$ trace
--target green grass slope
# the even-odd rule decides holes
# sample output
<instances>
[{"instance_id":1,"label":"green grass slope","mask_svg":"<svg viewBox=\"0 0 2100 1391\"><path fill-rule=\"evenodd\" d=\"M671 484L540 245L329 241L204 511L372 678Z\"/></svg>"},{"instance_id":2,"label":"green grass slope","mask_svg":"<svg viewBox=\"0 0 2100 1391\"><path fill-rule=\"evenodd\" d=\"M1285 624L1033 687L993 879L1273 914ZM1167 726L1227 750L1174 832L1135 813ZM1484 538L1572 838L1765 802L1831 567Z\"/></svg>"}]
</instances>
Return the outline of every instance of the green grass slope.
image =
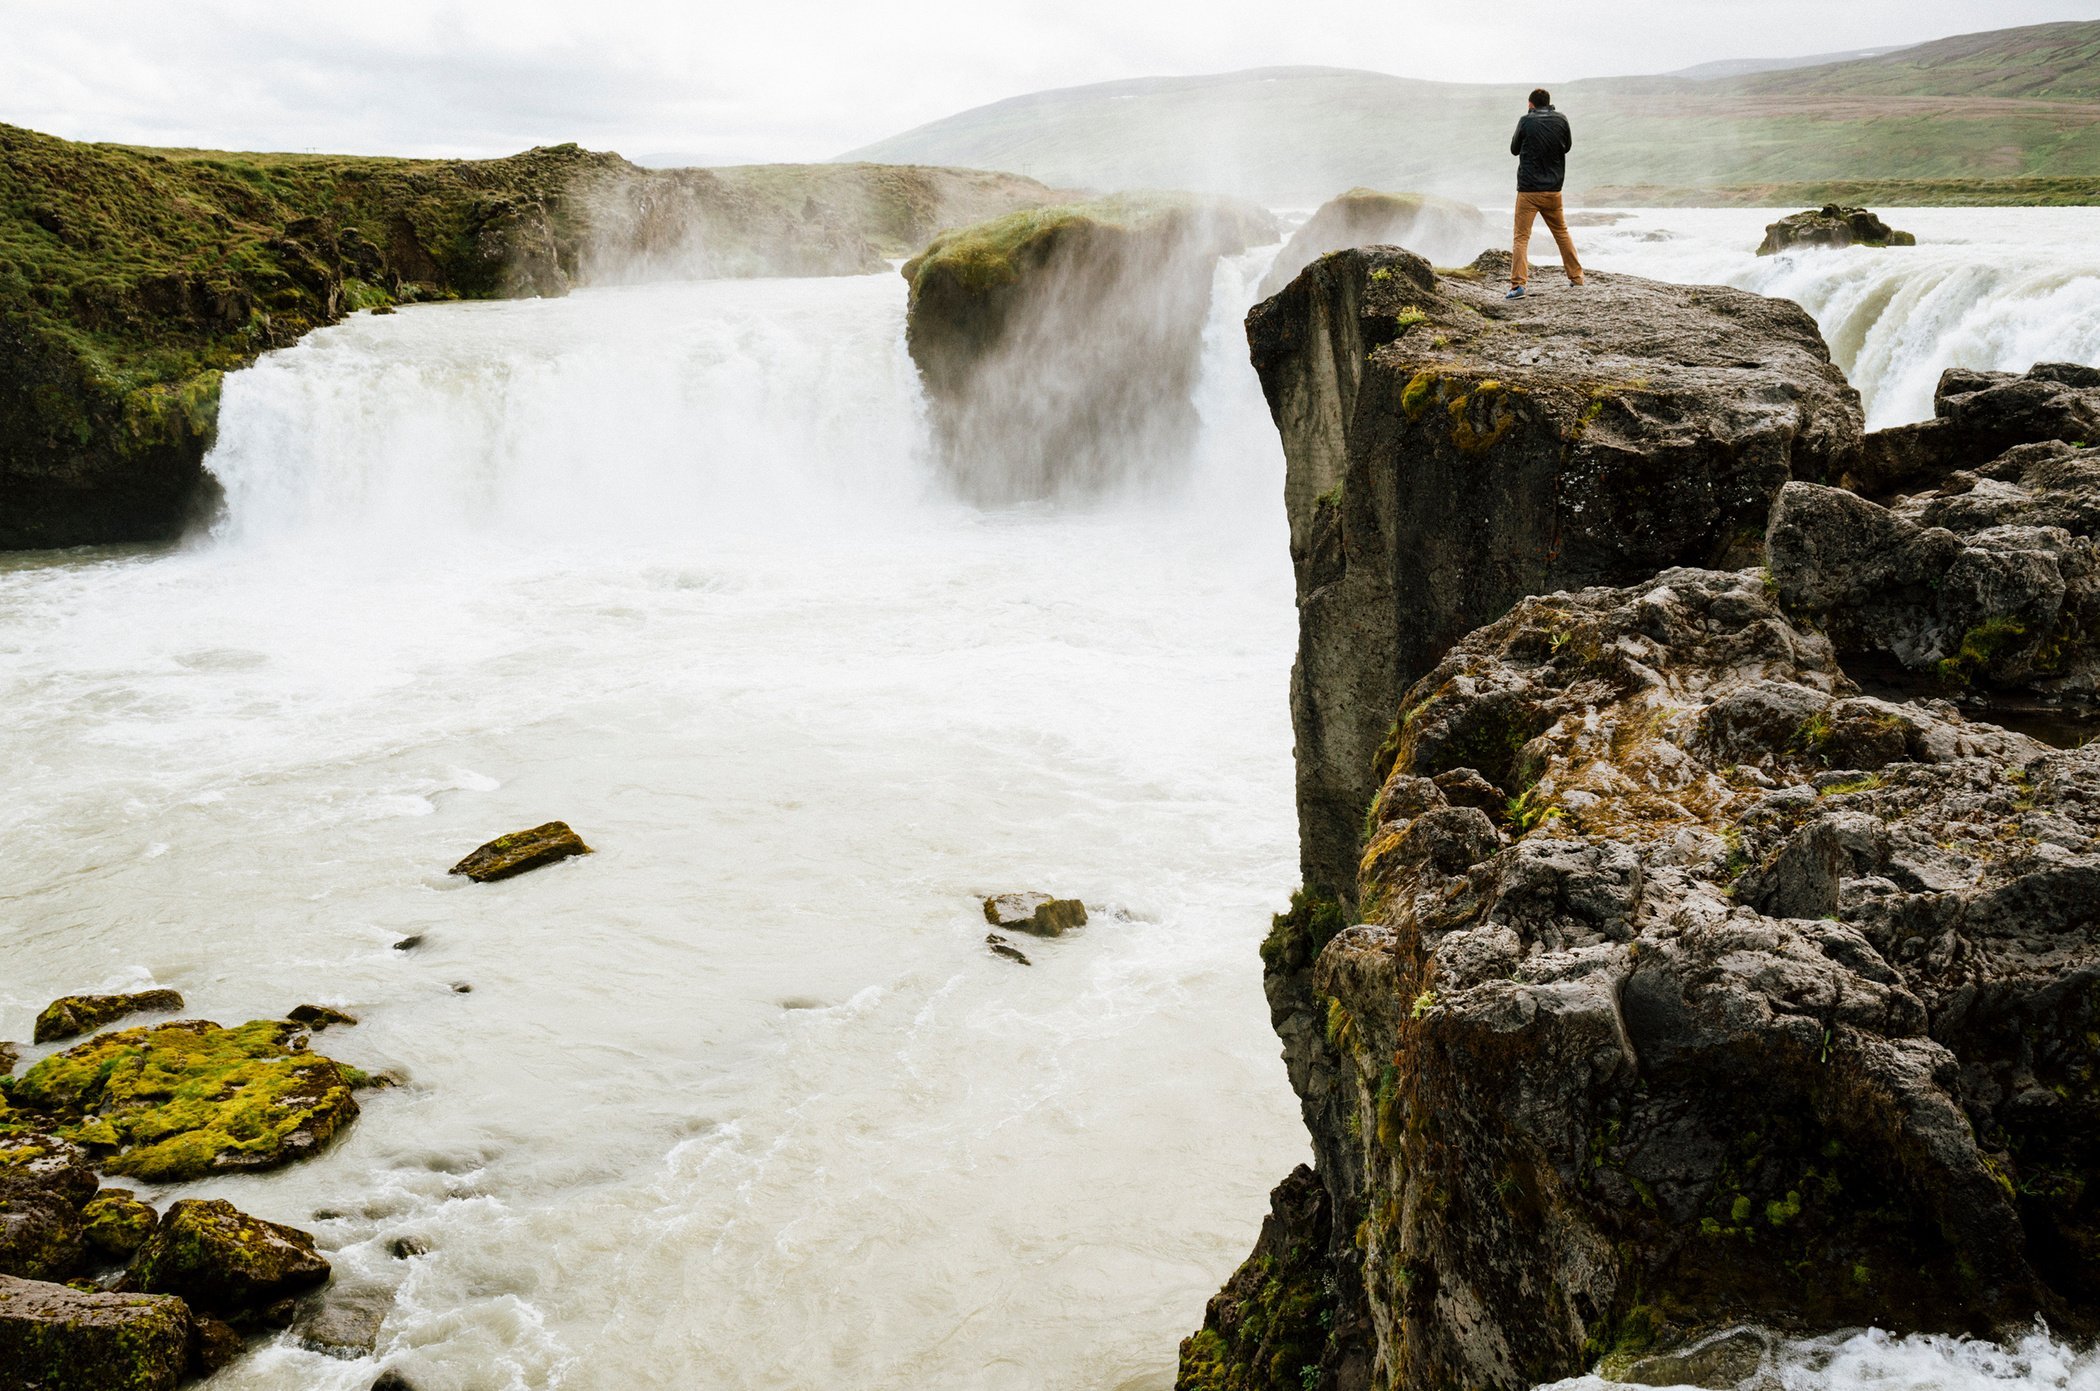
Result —
<instances>
[{"instance_id":1,"label":"green grass slope","mask_svg":"<svg viewBox=\"0 0 2100 1391\"><path fill-rule=\"evenodd\" d=\"M1638 77L1549 84L1577 127L1570 188L1643 186L1677 195L1773 184L1847 185L1869 180L1962 182L1966 201L2019 201L2021 179L2088 180L2100 175L2100 21L2046 25L1960 37L1859 60L1717 78ZM963 113L868 146L851 156L1012 170L1056 183L1103 187L1174 186L1232 192L1273 202L1311 204L1357 185L1416 188L1476 199L1507 195L1513 172L1506 145L1524 96L1517 88L1425 82L1360 71L1300 68L1114 83L1033 94Z\"/></svg>"}]
</instances>

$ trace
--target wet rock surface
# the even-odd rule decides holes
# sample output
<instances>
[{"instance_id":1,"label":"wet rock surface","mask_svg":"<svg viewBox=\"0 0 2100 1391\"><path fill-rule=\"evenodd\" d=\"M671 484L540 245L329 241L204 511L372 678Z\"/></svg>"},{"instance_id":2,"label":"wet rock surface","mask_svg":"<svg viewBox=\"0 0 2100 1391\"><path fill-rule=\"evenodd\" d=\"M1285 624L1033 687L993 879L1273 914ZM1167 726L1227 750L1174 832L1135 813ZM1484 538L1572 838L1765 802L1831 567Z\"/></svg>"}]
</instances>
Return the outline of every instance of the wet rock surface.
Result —
<instances>
[{"instance_id":1,"label":"wet rock surface","mask_svg":"<svg viewBox=\"0 0 2100 1391\"><path fill-rule=\"evenodd\" d=\"M2094 452L2081 439L2087 368L1947 376L1933 427L1862 440L1850 399L1799 340L1792 392L1746 365L1781 359L1786 318L1740 309L1734 336L1652 307L1645 317L1741 355L1735 368L1664 360L1608 449L1617 484L1570 472L1588 433L1529 423L1583 383L1608 322L1499 318L1495 361L1543 367L1501 419L1472 400L1510 390L1503 376L1446 394L1408 332L1449 354L1469 340L1464 313L1425 270L1374 250L1327 257L1252 317L1249 336L1292 461L1302 649L1293 688L1309 881L1262 947L1271 1012L1312 1138L1322 1213L1299 1172L1280 1188L1260 1245L1183 1349L1182 1387L1525 1388L1595 1366L1639 1380L1735 1383L1754 1372L1772 1337L1864 1327L1998 1336L2046 1322L2062 1337L2100 1330L2100 761L2100 745L2060 747L1973 716L1981 688L2052 698L2088 683ZM1430 469L1462 443L1475 472L1435 475L1473 514L1387 481ZM1335 795L1326 825L1305 790L1344 786L1348 738L1363 758L1357 804ZM1852 668L1922 672L1964 701L1864 681ZM1912 456L1868 498L1850 491L1877 451ZM1695 494L1750 458L1764 461L1718 510ZM1296 475L1319 466L1342 485L1305 508ZM1545 549L1523 564L1487 564L1514 533ZM1696 451L1732 430L1748 443L1726 467ZM1581 587L1563 582L1586 547L1588 573L1637 572ZM1407 430L1407 394L1448 438ZM1397 673L1410 681L1373 721L1371 703ZM1432 570L1446 530L1472 549ZM1644 483L1641 460L1675 460L1666 477ZM1529 521L1544 496L1567 515Z\"/></svg>"},{"instance_id":2,"label":"wet rock surface","mask_svg":"<svg viewBox=\"0 0 2100 1391\"><path fill-rule=\"evenodd\" d=\"M89 1247L103 1258L121 1262L130 1260L150 1237L158 1221L156 1210L125 1189L105 1188L81 1208L83 1234Z\"/></svg>"},{"instance_id":3,"label":"wet rock surface","mask_svg":"<svg viewBox=\"0 0 2100 1391\"><path fill-rule=\"evenodd\" d=\"M237 1327L282 1326L291 1320L290 1300L329 1279L330 1263L316 1252L311 1234L251 1216L222 1200L185 1200L172 1204L124 1277L127 1290L178 1296L196 1310L221 1318Z\"/></svg>"},{"instance_id":4,"label":"wet rock surface","mask_svg":"<svg viewBox=\"0 0 2100 1391\"><path fill-rule=\"evenodd\" d=\"M1041 892L1014 892L986 897L983 905L985 920L995 928L1045 937L1054 937L1086 925L1088 917L1084 904L1078 899L1059 899Z\"/></svg>"},{"instance_id":5,"label":"wet rock surface","mask_svg":"<svg viewBox=\"0 0 2100 1391\"><path fill-rule=\"evenodd\" d=\"M1627 276L1596 274L1583 293L1504 302L1505 253L1485 254L1467 273L1438 275L1422 258L1393 248L1367 248L1328 255L1248 315L1249 347L1287 455L1286 497L1300 612L1300 647L1291 685L1304 882L1322 897L1351 901L1365 809L1377 785L1370 770L1404 690L1462 636L1526 595L1595 583L1628 583L1673 564L1756 563L1771 500L1789 479L1833 480L1859 452L1863 423L1857 397L1831 362L1813 320L1795 305L1728 289L1666 285Z\"/></svg>"},{"instance_id":6,"label":"wet rock surface","mask_svg":"<svg viewBox=\"0 0 2100 1391\"><path fill-rule=\"evenodd\" d=\"M1765 238L1756 251L1760 257L1798 248L1901 247L1917 245L1914 235L1893 229L1869 209L1832 205L1787 216L1767 227Z\"/></svg>"},{"instance_id":7,"label":"wet rock surface","mask_svg":"<svg viewBox=\"0 0 2100 1391\"><path fill-rule=\"evenodd\" d=\"M166 1391L182 1379L189 1357L191 1316L181 1299L137 1294L88 1294L65 1286L0 1276L0 1384L43 1391Z\"/></svg>"},{"instance_id":8,"label":"wet rock surface","mask_svg":"<svg viewBox=\"0 0 2100 1391\"><path fill-rule=\"evenodd\" d=\"M39 1014L34 1027L34 1042L38 1044L60 1041L88 1033L118 1019L134 1013L177 1011L184 1008L184 1001L179 992L166 988L130 994L68 996L52 1002Z\"/></svg>"},{"instance_id":9,"label":"wet rock surface","mask_svg":"<svg viewBox=\"0 0 2100 1391\"><path fill-rule=\"evenodd\" d=\"M452 867L449 873L466 877L476 882L498 881L574 856L592 853L590 848L565 822L554 821L523 831L499 837L477 848Z\"/></svg>"},{"instance_id":10,"label":"wet rock surface","mask_svg":"<svg viewBox=\"0 0 2100 1391\"><path fill-rule=\"evenodd\" d=\"M1021 213L944 234L902 268L910 288L906 339L928 397L938 459L954 488L975 502L1003 504L1092 491L1166 472L1193 447L1198 422L1193 400L1216 260L1276 235L1274 223L1261 209L1222 200L1127 195Z\"/></svg>"}]
</instances>

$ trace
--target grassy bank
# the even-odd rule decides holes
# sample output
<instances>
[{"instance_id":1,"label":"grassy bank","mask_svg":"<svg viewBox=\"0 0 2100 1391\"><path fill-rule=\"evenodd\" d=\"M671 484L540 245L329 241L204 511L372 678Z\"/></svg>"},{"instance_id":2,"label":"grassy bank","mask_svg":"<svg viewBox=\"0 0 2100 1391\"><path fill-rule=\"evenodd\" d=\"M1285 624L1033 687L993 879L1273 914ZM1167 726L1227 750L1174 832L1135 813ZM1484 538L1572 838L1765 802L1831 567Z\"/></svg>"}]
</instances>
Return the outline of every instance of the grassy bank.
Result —
<instances>
[{"instance_id":1,"label":"grassy bank","mask_svg":"<svg viewBox=\"0 0 2100 1391\"><path fill-rule=\"evenodd\" d=\"M1590 207L1748 207L1771 208L1815 207L1833 203L1874 208L1905 207L2100 206L2100 176L2047 178L1901 179L1758 183L1716 187L1665 187L1649 184L1606 185L1587 188L1578 201Z\"/></svg>"}]
</instances>

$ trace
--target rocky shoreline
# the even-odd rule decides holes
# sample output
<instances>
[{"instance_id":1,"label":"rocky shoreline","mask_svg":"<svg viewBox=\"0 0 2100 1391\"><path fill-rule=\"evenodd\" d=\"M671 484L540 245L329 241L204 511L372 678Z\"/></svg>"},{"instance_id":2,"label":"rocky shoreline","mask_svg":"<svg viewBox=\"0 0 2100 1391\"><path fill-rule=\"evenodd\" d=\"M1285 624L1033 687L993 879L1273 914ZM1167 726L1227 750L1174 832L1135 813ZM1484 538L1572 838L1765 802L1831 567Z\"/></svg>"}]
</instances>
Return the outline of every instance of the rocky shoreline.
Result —
<instances>
[{"instance_id":1,"label":"rocky shoreline","mask_svg":"<svg viewBox=\"0 0 2100 1391\"><path fill-rule=\"evenodd\" d=\"M1278 1188L1259 1245L1182 1348L1180 1388L1526 1387L1608 1363L1640 1380L1639 1358L1741 1325L1807 1334L1853 1326L1998 1335L2042 1319L2072 1337L2100 1330L2100 1105L2093 1100L2100 974L2092 905L2100 879L2100 754L2090 750L2091 562L2100 541L2100 373L2074 367L1946 376L1933 424L1864 436L1857 401L1797 307L1737 292L1593 275L1590 288L1513 310L1490 298L1496 257L1453 276L1393 247L1329 255L1249 316L1249 342L1286 449L1302 640L1293 686L1306 888L1263 947L1268 998L1317 1157ZM1981 718L2008 698L2042 702L2060 716L2054 744Z\"/></svg>"}]
</instances>

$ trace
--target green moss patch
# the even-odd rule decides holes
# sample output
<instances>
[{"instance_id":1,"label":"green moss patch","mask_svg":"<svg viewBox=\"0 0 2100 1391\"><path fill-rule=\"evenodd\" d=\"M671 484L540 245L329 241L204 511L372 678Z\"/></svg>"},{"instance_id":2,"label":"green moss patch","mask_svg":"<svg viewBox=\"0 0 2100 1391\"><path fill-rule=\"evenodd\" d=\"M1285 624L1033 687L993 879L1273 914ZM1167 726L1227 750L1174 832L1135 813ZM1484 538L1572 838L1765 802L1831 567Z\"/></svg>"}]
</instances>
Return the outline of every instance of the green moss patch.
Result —
<instances>
[{"instance_id":1,"label":"green moss patch","mask_svg":"<svg viewBox=\"0 0 2100 1391\"><path fill-rule=\"evenodd\" d=\"M362 1075L325 1057L289 1046L304 1034L287 1021L257 1021L227 1030L207 1021L184 1021L106 1034L39 1063L12 1085L11 1101L48 1116L57 1134L85 1148L105 1170L157 1182L176 1182L216 1172L274 1167L316 1152L358 1114L352 1091Z\"/></svg>"}]
</instances>

